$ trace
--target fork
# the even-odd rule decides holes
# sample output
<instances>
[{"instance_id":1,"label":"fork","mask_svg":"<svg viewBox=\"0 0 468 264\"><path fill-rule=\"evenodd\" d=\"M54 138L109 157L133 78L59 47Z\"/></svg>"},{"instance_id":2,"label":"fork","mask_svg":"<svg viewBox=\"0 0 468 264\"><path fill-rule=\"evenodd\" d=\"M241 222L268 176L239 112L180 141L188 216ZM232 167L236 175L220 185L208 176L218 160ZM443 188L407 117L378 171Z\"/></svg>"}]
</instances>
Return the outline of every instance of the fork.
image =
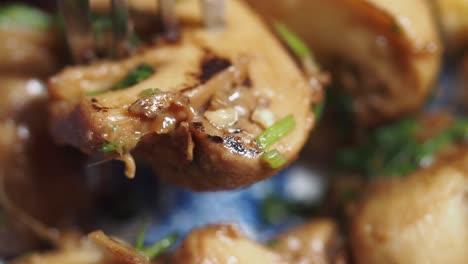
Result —
<instances>
[{"instance_id":1,"label":"fork","mask_svg":"<svg viewBox=\"0 0 468 264\"><path fill-rule=\"evenodd\" d=\"M97 50L98 43L94 37L92 30L91 17L91 12L89 0L57 0L58 4L58 9L63 21L65 34L71 55L75 63L81 64L91 62L99 57ZM110 41L105 43L106 54L113 58L121 58L128 54L129 39L133 32L133 28L129 11L128 0L111 0L110 16L112 25ZM199 0L202 10L204 26L206 30L222 30L225 23L225 0ZM176 0L152 0L158 2L158 11L157 15L159 23L163 26L163 34L169 39L174 39L178 37L179 25L175 10Z\"/></svg>"}]
</instances>

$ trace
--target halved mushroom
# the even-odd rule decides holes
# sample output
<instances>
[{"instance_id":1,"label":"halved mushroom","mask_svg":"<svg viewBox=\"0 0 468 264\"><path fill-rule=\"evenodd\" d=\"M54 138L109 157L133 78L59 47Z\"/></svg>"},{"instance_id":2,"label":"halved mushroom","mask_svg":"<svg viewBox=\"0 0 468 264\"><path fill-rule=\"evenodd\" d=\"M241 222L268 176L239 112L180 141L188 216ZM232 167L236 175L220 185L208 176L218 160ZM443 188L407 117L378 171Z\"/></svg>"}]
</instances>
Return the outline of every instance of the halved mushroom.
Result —
<instances>
[{"instance_id":1,"label":"halved mushroom","mask_svg":"<svg viewBox=\"0 0 468 264\"><path fill-rule=\"evenodd\" d=\"M468 150L465 146L428 168L420 170L403 178L381 181L375 184L370 193L361 203L352 221L351 238L351 244L356 262L365 264L372 263L384 264L389 263L468 263L468 211Z\"/></svg>"},{"instance_id":2,"label":"halved mushroom","mask_svg":"<svg viewBox=\"0 0 468 264\"><path fill-rule=\"evenodd\" d=\"M57 31L54 26L52 17L38 9L21 4L9 4L0 7L0 40L0 58L0 71L2 74L19 75L33 75L37 77L46 77L58 70L63 61L58 55L64 50Z\"/></svg>"},{"instance_id":3,"label":"halved mushroom","mask_svg":"<svg viewBox=\"0 0 468 264\"><path fill-rule=\"evenodd\" d=\"M285 264L289 262L282 260L280 256L269 249L259 244L244 237L240 231L235 226L229 225L221 225L217 226L210 226L193 230L186 238L179 249L174 253L173 262L178 264L187 263L232 263L247 264L251 263L266 264Z\"/></svg>"},{"instance_id":4,"label":"halved mushroom","mask_svg":"<svg viewBox=\"0 0 468 264\"><path fill-rule=\"evenodd\" d=\"M468 47L468 1L464 0L432 0L435 5L436 10L439 17L442 31L444 35L447 48L448 52L452 53Z\"/></svg>"},{"instance_id":5,"label":"halved mushroom","mask_svg":"<svg viewBox=\"0 0 468 264\"><path fill-rule=\"evenodd\" d=\"M131 151L151 163L157 175L172 182L198 190L232 189L250 185L274 174L279 169L295 159L315 121L311 108L314 97L309 81L257 16L240 1L236 0L227 2L227 23L224 31L208 31L201 26L201 15L197 7L197 0L177 2L177 11L181 25L180 39L175 43L160 43L145 51L126 60L113 62L101 62L88 66L71 67L50 79L52 133L57 142L74 146L88 153L102 153L111 158L124 160L127 164L127 176L133 176L135 172ZM252 116L259 109L269 114L261 116L270 119L273 115L275 123L268 129L262 126L271 120L260 121Z\"/></svg>"},{"instance_id":6,"label":"halved mushroom","mask_svg":"<svg viewBox=\"0 0 468 264\"><path fill-rule=\"evenodd\" d=\"M352 96L352 109L359 125L373 125L397 118L418 110L431 90L431 86L439 69L441 49L437 32L427 1L421 0L408 1L404 0L393 1L373 0L347 0L343 1L333 0L326 1L318 0L283 0L279 1L263 0L248 0L256 9L273 20L283 22L300 35L312 48L319 62L333 74L333 81L342 93Z\"/></svg>"},{"instance_id":7,"label":"halved mushroom","mask_svg":"<svg viewBox=\"0 0 468 264\"><path fill-rule=\"evenodd\" d=\"M320 220L314 220L294 228L281 234L271 242L271 249L289 263L306 264L322 263L325 264L343 264L347 263L343 240L340 237L338 228L332 219L322 219Z\"/></svg>"}]
</instances>

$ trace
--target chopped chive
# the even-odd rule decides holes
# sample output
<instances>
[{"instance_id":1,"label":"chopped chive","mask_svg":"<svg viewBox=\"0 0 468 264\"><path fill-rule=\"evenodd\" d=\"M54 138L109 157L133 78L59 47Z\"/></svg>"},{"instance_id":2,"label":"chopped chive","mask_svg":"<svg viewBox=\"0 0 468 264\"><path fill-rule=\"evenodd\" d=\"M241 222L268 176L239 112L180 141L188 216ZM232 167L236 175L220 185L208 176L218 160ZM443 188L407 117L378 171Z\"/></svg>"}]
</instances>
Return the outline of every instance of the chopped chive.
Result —
<instances>
[{"instance_id":1,"label":"chopped chive","mask_svg":"<svg viewBox=\"0 0 468 264\"><path fill-rule=\"evenodd\" d=\"M118 152L119 148L115 142L105 142L102 146L102 152L107 153Z\"/></svg>"},{"instance_id":2,"label":"chopped chive","mask_svg":"<svg viewBox=\"0 0 468 264\"><path fill-rule=\"evenodd\" d=\"M323 101L314 105L313 106L313 111L315 115L316 121L316 122L320 120L322 116L324 109L325 103L325 99L323 99Z\"/></svg>"},{"instance_id":3,"label":"chopped chive","mask_svg":"<svg viewBox=\"0 0 468 264\"><path fill-rule=\"evenodd\" d=\"M320 69L319 65L316 62L312 53L306 44L293 32L284 24L277 21L274 25L275 29L286 44L292 51L295 55L301 59L302 66L307 73L311 73L318 72Z\"/></svg>"},{"instance_id":4,"label":"chopped chive","mask_svg":"<svg viewBox=\"0 0 468 264\"><path fill-rule=\"evenodd\" d=\"M51 20L50 16L46 13L36 8L23 4L10 4L12 5L7 5L0 8L0 26L15 27L21 26L25 26L34 28L39 29L47 29L51 24Z\"/></svg>"},{"instance_id":5,"label":"chopped chive","mask_svg":"<svg viewBox=\"0 0 468 264\"><path fill-rule=\"evenodd\" d=\"M135 245L135 249L139 251L142 251L144 248L144 241L148 226L148 225L145 224L141 229L138 234L136 240Z\"/></svg>"},{"instance_id":6,"label":"chopped chive","mask_svg":"<svg viewBox=\"0 0 468 264\"><path fill-rule=\"evenodd\" d=\"M272 239L274 240L269 240L266 244L267 247L272 247L276 246L279 242L279 240L277 239Z\"/></svg>"},{"instance_id":7,"label":"chopped chive","mask_svg":"<svg viewBox=\"0 0 468 264\"><path fill-rule=\"evenodd\" d=\"M280 36L285 42L288 46L298 57L303 58L311 55L311 53L307 45L294 33L284 24L279 22L278 22L274 25L276 30Z\"/></svg>"},{"instance_id":8,"label":"chopped chive","mask_svg":"<svg viewBox=\"0 0 468 264\"><path fill-rule=\"evenodd\" d=\"M127 76L114 87L110 90L122 90L139 83L147 79L152 75L154 74L154 69L150 66L146 64L141 64L129 72Z\"/></svg>"},{"instance_id":9,"label":"chopped chive","mask_svg":"<svg viewBox=\"0 0 468 264\"><path fill-rule=\"evenodd\" d=\"M175 232L168 235L162 239L150 246L142 249L141 252L145 254L151 259L152 259L161 254L164 253L173 246L179 237L179 235Z\"/></svg>"},{"instance_id":10,"label":"chopped chive","mask_svg":"<svg viewBox=\"0 0 468 264\"><path fill-rule=\"evenodd\" d=\"M265 149L273 144L292 131L295 127L295 120L293 115L291 114L280 120L275 123L262 132L255 140L260 149Z\"/></svg>"},{"instance_id":11,"label":"chopped chive","mask_svg":"<svg viewBox=\"0 0 468 264\"><path fill-rule=\"evenodd\" d=\"M289 161L284 157L285 156L276 149L274 149L264 153L262 156L262 158L272 169L276 169L281 167L287 163Z\"/></svg>"},{"instance_id":12,"label":"chopped chive","mask_svg":"<svg viewBox=\"0 0 468 264\"><path fill-rule=\"evenodd\" d=\"M95 96L103 94L107 92L107 90L95 90L97 91L93 91L87 92L84 94L87 96Z\"/></svg>"},{"instance_id":13,"label":"chopped chive","mask_svg":"<svg viewBox=\"0 0 468 264\"><path fill-rule=\"evenodd\" d=\"M148 96L154 94L161 93L161 90L160 90L156 88L148 88L150 89L146 89L141 92L140 92L139 96L142 97Z\"/></svg>"},{"instance_id":14,"label":"chopped chive","mask_svg":"<svg viewBox=\"0 0 468 264\"><path fill-rule=\"evenodd\" d=\"M402 33L401 30L400 26L396 23L398 22L393 22L390 26L390 31L394 33L399 35L400 34Z\"/></svg>"},{"instance_id":15,"label":"chopped chive","mask_svg":"<svg viewBox=\"0 0 468 264\"><path fill-rule=\"evenodd\" d=\"M451 143L464 142L468 141L468 120L462 119L457 119L451 127L445 129L438 134L421 142L418 137L425 128L416 119L406 119L393 124L382 127L370 132L368 137L368 141L353 148L349 148L338 151L337 156L337 167L343 171L351 171L356 172L371 180L379 177L392 176L403 176L423 166L428 166L442 149Z\"/></svg>"},{"instance_id":16,"label":"chopped chive","mask_svg":"<svg viewBox=\"0 0 468 264\"><path fill-rule=\"evenodd\" d=\"M260 207L261 216L264 223L269 224L277 224L279 223L289 216L293 214L294 207L287 201L283 198L276 195L268 195L262 203Z\"/></svg>"},{"instance_id":17,"label":"chopped chive","mask_svg":"<svg viewBox=\"0 0 468 264\"><path fill-rule=\"evenodd\" d=\"M129 45L133 48L138 48L143 42L141 38L134 32L133 33L129 38Z\"/></svg>"}]
</instances>

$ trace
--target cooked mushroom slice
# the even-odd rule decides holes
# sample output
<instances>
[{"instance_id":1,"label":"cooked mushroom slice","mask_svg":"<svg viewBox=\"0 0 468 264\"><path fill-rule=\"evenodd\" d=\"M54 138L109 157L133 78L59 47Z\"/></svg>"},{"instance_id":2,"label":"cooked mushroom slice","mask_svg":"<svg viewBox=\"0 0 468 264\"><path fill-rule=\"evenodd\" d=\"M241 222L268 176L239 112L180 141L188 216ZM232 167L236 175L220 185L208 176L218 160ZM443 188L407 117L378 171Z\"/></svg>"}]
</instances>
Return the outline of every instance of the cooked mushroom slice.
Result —
<instances>
[{"instance_id":1,"label":"cooked mushroom slice","mask_svg":"<svg viewBox=\"0 0 468 264\"><path fill-rule=\"evenodd\" d=\"M332 72L334 81L340 92L353 97L352 108L358 123L362 125L371 125L394 119L419 109L429 92L439 67L441 49L435 26L427 2L423 0L407 1L403 0L393 1L380 1L376 0L366 1L353 0L339 1L306 0L290 1L250 0L251 4L264 14L274 20L283 22L305 39L313 49L320 63Z\"/></svg>"},{"instance_id":2,"label":"cooked mushroom slice","mask_svg":"<svg viewBox=\"0 0 468 264\"><path fill-rule=\"evenodd\" d=\"M227 225L221 225L219 226L210 226L193 230L186 238L179 249L174 254L173 259L173 263L177 264L194 263L232 263L247 264L251 263L266 264L271 264L288 263L280 259L278 255L269 249L259 244L244 237L235 226Z\"/></svg>"},{"instance_id":3,"label":"cooked mushroom slice","mask_svg":"<svg viewBox=\"0 0 468 264\"><path fill-rule=\"evenodd\" d=\"M172 182L198 190L231 189L249 185L272 175L296 157L314 123L314 115L311 110L313 95L309 82L287 53L251 10L238 0L227 2L227 27L222 33L203 30L197 0L177 2L177 12L181 21L181 39L176 43L161 43L143 53L122 61L97 63L93 65L68 68L50 80L52 132L57 142L75 146L88 153L102 153L112 158L124 160L127 165L127 175L133 177L135 168L130 151L150 162L158 175ZM269 116L254 114L258 109L267 110ZM273 117L275 122L265 130L263 124L270 124Z\"/></svg>"},{"instance_id":4,"label":"cooked mushroom slice","mask_svg":"<svg viewBox=\"0 0 468 264\"><path fill-rule=\"evenodd\" d=\"M316 220L308 222L282 234L278 237L270 242L272 250L278 254L290 264L311 264L315 263L332 264L342 264L346 263L346 259L344 245L338 233L338 228L334 221L329 219L325 219L321 220Z\"/></svg>"},{"instance_id":5,"label":"cooked mushroom slice","mask_svg":"<svg viewBox=\"0 0 468 264\"><path fill-rule=\"evenodd\" d=\"M466 208L468 207L468 151L465 147L460 150L449 155L436 164L426 169L420 170L406 177L382 182L376 183L370 194L362 202L352 222L351 241L354 256L357 263L377 263L381 264L392 263L468 263L468 253L466 249L468 244L468 216Z\"/></svg>"},{"instance_id":6,"label":"cooked mushroom slice","mask_svg":"<svg viewBox=\"0 0 468 264\"><path fill-rule=\"evenodd\" d=\"M41 77L45 77L57 71L61 64L60 56L56 56L63 50L60 39L53 24L53 19L42 11L22 4L9 4L0 6L0 46L0 72L8 74L32 75Z\"/></svg>"},{"instance_id":7,"label":"cooked mushroom slice","mask_svg":"<svg viewBox=\"0 0 468 264\"><path fill-rule=\"evenodd\" d=\"M16 264L149 264L150 260L144 255L122 240L108 236L101 231L94 231L86 237L82 237L77 234L68 234L63 237L60 242L57 249L44 253L32 253L19 258L11 263Z\"/></svg>"},{"instance_id":8,"label":"cooked mushroom slice","mask_svg":"<svg viewBox=\"0 0 468 264\"><path fill-rule=\"evenodd\" d=\"M468 1L464 0L433 0L437 14L440 20L442 32L444 35L447 46L447 51L450 52L459 51L462 49L467 47L468 43Z\"/></svg>"}]
</instances>

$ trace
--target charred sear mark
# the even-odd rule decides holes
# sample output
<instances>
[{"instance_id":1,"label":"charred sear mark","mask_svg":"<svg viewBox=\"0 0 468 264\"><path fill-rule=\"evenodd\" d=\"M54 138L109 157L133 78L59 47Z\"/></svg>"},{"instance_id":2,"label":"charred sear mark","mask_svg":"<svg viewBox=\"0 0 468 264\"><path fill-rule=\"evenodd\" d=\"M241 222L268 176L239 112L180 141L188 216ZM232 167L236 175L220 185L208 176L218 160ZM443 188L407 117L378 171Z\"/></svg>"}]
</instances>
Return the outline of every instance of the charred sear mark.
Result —
<instances>
[{"instance_id":1,"label":"charred sear mark","mask_svg":"<svg viewBox=\"0 0 468 264\"><path fill-rule=\"evenodd\" d=\"M98 106L96 103L92 103L92 108L97 111L100 112L100 111L107 112L109 108L105 107Z\"/></svg>"},{"instance_id":2,"label":"charred sear mark","mask_svg":"<svg viewBox=\"0 0 468 264\"><path fill-rule=\"evenodd\" d=\"M206 131L205 130L204 126L202 122L193 122L192 124L194 128L202 132Z\"/></svg>"},{"instance_id":3,"label":"charred sear mark","mask_svg":"<svg viewBox=\"0 0 468 264\"><path fill-rule=\"evenodd\" d=\"M99 101L95 98L92 98L91 101L92 103L96 103Z\"/></svg>"},{"instance_id":4,"label":"charred sear mark","mask_svg":"<svg viewBox=\"0 0 468 264\"><path fill-rule=\"evenodd\" d=\"M199 77L201 83L204 83L210 79L215 75L231 66L232 64L229 60L215 55L211 53L207 53L203 59L201 66L201 73Z\"/></svg>"},{"instance_id":5,"label":"charred sear mark","mask_svg":"<svg viewBox=\"0 0 468 264\"><path fill-rule=\"evenodd\" d=\"M231 152L243 155L248 157L251 158L258 156L259 152L257 149L249 148L245 147L240 141L238 137L224 137L224 144Z\"/></svg>"},{"instance_id":6,"label":"charred sear mark","mask_svg":"<svg viewBox=\"0 0 468 264\"><path fill-rule=\"evenodd\" d=\"M198 83L196 83L191 85L187 85L179 91L181 92L182 93L192 90L196 88L201 84Z\"/></svg>"},{"instance_id":7,"label":"charred sear mark","mask_svg":"<svg viewBox=\"0 0 468 264\"><path fill-rule=\"evenodd\" d=\"M248 76L243 80L242 85L243 86L247 88L251 88L252 86L252 81L250 77L251 76Z\"/></svg>"},{"instance_id":8,"label":"charred sear mark","mask_svg":"<svg viewBox=\"0 0 468 264\"><path fill-rule=\"evenodd\" d=\"M215 143L218 143L219 144L224 142L223 138L219 136L214 136L210 135L209 134L208 139Z\"/></svg>"}]
</instances>

